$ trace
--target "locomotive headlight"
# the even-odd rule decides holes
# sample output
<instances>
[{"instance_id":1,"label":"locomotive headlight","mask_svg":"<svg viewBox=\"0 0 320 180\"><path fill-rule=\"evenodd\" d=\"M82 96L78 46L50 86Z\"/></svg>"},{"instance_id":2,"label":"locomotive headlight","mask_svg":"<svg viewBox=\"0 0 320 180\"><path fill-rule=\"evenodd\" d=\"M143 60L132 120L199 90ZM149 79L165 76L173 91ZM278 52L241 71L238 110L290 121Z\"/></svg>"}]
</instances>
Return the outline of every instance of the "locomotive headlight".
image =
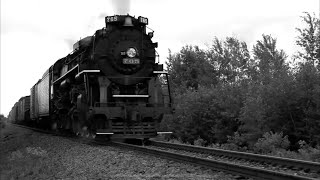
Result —
<instances>
[{"instance_id":1,"label":"locomotive headlight","mask_svg":"<svg viewBox=\"0 0 320 180\"><path fill-rule=\"evenodd\" d=\"M135 49L133 48L129 48L126 52L127 56L131 58L135 57L137 53Z\"/></svg>"}]
</instances>

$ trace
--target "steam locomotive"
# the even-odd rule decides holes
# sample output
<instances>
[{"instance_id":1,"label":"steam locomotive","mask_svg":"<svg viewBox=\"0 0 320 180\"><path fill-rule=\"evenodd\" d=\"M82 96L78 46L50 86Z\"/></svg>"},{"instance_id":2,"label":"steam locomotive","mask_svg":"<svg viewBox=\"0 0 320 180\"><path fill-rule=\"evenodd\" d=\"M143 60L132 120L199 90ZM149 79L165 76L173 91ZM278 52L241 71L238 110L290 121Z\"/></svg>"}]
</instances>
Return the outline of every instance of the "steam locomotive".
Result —
<instances>
[{"instance_id":1,"label":"steam locomotive","mask_svg":"<svg viewBox=\"0 0 320 180\"><path fill-rule=\"evenodd\" d=\"M42 126L69 130L76 134L95 135L110 135L114 138L149 138L157 135L156 127L165 114L172 114L173 106L167 72L163 70L163 65L159 63L155 49L159 44L152 42L153 31L147 33L148 19L140 16L136 18L129 15L115 15L105 17L106 27L97 30L93 36L89 36L80 40L74 44L72 53L58 60L44 73L42 77L31 89L30 95L20 99L11 110L9 116L11 120L31 122Z\"/></svg>"}]
</instances>

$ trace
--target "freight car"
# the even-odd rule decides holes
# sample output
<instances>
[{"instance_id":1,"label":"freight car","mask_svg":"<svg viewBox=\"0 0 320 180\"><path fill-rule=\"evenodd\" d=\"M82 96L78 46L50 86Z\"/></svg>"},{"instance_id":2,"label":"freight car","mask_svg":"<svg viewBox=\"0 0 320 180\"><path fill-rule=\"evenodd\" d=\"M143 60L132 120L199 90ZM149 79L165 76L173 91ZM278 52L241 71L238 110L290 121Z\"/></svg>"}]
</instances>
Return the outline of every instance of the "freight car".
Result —
<instances>
[{"instance_id":1,"label":"freight car","mask_svg":"<svg viewBox=\"0 0 320 180\"><path fill-rule=\"evenodd\" d=\"M156 126L162 119L164 114L169 114L173 112L173 106L167 72L163 70L163 65L158 62L158 56L155 50L159 44L152 42L153 31L147 32L148 19L140 16L136 18L129 15L115 15L105 17L106 27L98 30L93 35L82 39L75 43L71 53L55 62L43 75L41 79L31 88L30 99L30 119L40 125L60 129L66 129L78 134L93 135L110 135L114 138L149 138L157 135Z\"/></svg>"},{"instance_id":2,"label":"freight car","mask_svg":"<svg viewBox=\"0 0 320 180\"><path fill-rule=\"evenodd\" d=\"M30 114L29 116L30 110L30 96L26 96L21 98L20 99L18 102L18 112L17 119L18 123L22 123L23 121L28 122L30 119Z\"/></svg>"},{"instance_id":3,"label":"freight car","mask_svg":"<svg viewBox=\"0 0 320 180\"><path fill-rule=\"evenodd\" d=\"M21 97L18 102L16 102L9 114L8 117L8 118L10 122L19 124L29 122L30 118L29 112L30 108L30 96L24 96L26 97Z\"/></svg>"},{"instance_id":4,"label":"freight car","mask_svg":"<svg viewBox=\"0 0 320 180\"><path fill-rule=\"evenodd\" d=\"M8 116L8 118L9 122L14 123L16 123L16 120L18 116L18 111L17 106L18 102L16 102L12 108Z\"/></svg>"}]
</instances>

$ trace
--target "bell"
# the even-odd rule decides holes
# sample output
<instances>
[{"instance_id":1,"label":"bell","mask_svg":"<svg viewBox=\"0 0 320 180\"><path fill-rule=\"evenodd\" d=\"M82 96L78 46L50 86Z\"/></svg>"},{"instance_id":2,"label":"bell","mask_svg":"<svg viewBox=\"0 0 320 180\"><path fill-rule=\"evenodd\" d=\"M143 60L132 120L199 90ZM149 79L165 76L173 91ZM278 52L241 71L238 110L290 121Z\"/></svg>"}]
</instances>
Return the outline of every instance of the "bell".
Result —
<instances>
[{"instance_id":1,"label":"bell","mask_svg":"<svg viewBox=\"0 0 320 180\"><path fill-rule=\"evenodd\" d=\"M124 22L123 26L133 26L132 22L132 18L128 16L128 17L125 18L125 22Z\"/></svg>"}]
</instances>

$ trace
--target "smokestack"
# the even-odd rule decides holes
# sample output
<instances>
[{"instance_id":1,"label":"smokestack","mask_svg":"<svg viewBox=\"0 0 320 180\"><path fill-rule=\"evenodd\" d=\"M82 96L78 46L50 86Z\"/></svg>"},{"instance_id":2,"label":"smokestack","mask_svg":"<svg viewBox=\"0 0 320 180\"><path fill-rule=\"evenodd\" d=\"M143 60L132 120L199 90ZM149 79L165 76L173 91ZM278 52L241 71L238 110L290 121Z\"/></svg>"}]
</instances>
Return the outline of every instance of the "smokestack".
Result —
<instances>
[{"instance_id":1,"label":"smokestack","mask_svg":"<svg viewBox=\"0 0 320 180\"><path fill-rule=\"evenodd\" d=\"M112 0L112 5L114 9L116 15L117 14L124 15L129 13L130 9L130 0Z\"/></svg>"}]
</instances>

